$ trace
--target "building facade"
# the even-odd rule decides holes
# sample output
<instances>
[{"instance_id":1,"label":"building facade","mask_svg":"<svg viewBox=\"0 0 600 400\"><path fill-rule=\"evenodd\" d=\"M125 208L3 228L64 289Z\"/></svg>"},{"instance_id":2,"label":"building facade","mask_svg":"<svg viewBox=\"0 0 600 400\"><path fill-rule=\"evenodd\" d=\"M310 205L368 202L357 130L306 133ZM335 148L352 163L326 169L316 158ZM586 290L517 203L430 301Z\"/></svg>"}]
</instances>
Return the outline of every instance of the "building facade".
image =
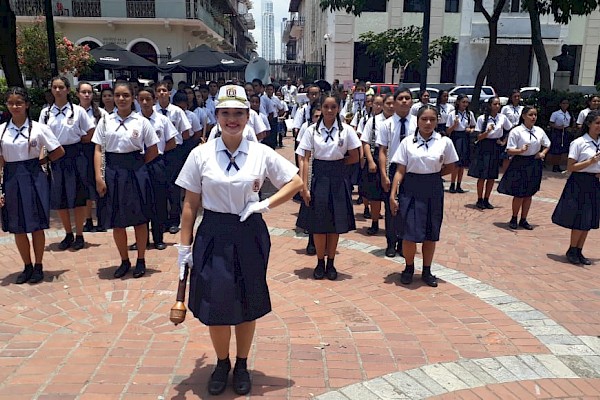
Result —
<instances>
[{"instance_id":1,"label":"building facade","mask_svg":"<svg viewBox=\"0 0 600 400\"><path fill-rule=\"evenodd\" d=\"M359 34L369 31L379 33L388 29L413 25L422 27L423 13L423 0L369 0L363 13L358 17L341 12L321 12L317 2L302 0L290 0L290 29L284 32L283 40L287 45L287 54L295 56L295 61L316 61L324 57L326 64L326 79L350 82L355 78L379 82L397 82L399 77L397 72L392 71L391 65L381 65L368 56L364 45L359 42ZM449 55L433 64L428 71L428 81L432 83L449 84L473 84L486 56L489 42L488 24L484 16L471 0L440 0L431 2L430 41L445 35L456 38L456 44ZM551 59L560 54L564 44L573 65L570 84L591 87L600 80L599 56L600 36L600 10L588 16L574 16L568 25L557 24L551 15L541 17L542 35L552 74L557 70L557 62ZM539 71L532 47L529 14L520 10L521 0L507 0L498 25L498 40L502 63L487 77L487 83L492 85L502 94L508 93L512 88L539 85ZM419 82L418 67L406 70L404 82ZM497 0L484 0L484 7L491 12Z\"/></svg>"},{"instance_id":2,"label":"building facade","mask_svg":"<svg viewBox=\"0 0 600 400\"><path fill-rule=\"evenodd\" d=\"M52 0L54 15L55 29L77 44L88 44L92 49L110 43L114 43L156 63L160 62L203 44L246 60L254 49L254 43L249 30L255 29L255 22L248 10L252 4L250 0L58 0ZM31 23L39 16L44 14L44 0L10 0L11 7L17 16L17 24Z\"/></svg>"},{"instance_id":3,"label":"building facade","mask_svg":"<svg viewBox=\"0 0 600 400\"><path fill-rule=\"evenodd\" d=\"M262 40L261 44L262 52L262 57L270 61L275 59L275 33L274 22L273 3L271 0L267 0L263 2L262 23Z\"/></svg>"}]
</instances>

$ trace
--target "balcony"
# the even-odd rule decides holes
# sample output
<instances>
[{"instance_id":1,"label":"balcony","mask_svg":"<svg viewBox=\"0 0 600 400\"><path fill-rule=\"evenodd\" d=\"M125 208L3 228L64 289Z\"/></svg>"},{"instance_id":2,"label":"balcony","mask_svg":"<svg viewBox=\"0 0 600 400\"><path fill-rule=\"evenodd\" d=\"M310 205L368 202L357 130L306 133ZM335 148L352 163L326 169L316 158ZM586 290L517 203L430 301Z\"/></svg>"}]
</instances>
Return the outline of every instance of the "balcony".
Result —
<instances>
[{"instance_id":1,"label":"balcony","mask_svg":"<svg viewBox=\"0 0 600 400\"><path fill-rule=\"evenodd\" d=\"M72 15L75 17L102 17L101 8L101 1L97 0L72 0Z\"/></svg>"},{"instance_id":2,"label":"balcony","mask_svg":"<svg viewBox=\"0 0 600 400\"><path fill-rule=\"evenodd\" d=\"M42 0L11 0L10 3L11 8L16 16L37 16L45 14L44 1Z\"/></svg>"},{"instance_id":3,"label":"balcony","mask_svg":"<svg viewBox=\"0 0 600 400\"><path fill-rule=\"evenodd\" d=\"M291 23L292 23L290 31L290 36L296 38L302 37L301 36L304 28L305 22L305 17L299 17L297 18L292 20Z\"/></svg>"},{"instance_id":4,"label":"balcony","mask_svg":"<svg viewBox=\"0 0 600 400\"><path fill-rule=\"evenodd\" d=\"M155 18L155 1L137 0L126 0L127 18Z\"/></svg>"}]
</instances>

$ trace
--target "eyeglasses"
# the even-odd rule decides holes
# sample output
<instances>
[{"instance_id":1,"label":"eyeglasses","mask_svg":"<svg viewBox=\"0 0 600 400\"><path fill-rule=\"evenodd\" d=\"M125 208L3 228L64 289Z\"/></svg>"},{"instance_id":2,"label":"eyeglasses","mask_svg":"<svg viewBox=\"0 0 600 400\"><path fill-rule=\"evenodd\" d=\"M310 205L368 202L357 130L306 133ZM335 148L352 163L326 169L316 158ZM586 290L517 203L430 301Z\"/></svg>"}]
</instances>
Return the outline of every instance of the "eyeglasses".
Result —
<instances>
[{"instance_id":1,"label":"eyeglasses","mask_svg":"<svg viewBox=\"0 0 600 400\"><path fill-rule=\"evenodd\" d=\"M7 107L11 108L12 107L18 108L23 107L27 104L26 103L22 101L18 101L20 102L9 102L5 103Z\"/></svg>"}]
</instances>

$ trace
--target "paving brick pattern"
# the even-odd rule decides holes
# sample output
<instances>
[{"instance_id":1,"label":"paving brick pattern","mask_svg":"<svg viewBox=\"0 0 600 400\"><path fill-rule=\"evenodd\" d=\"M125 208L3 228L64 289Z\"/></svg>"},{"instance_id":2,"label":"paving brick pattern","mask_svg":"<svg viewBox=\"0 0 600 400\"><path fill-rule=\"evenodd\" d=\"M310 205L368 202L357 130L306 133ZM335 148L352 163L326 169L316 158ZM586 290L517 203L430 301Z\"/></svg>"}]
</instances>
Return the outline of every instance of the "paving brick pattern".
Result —
<instances>
[{"instance_id":1,"label":"paving brick pattern","mask_svg":"<svg viewBox=\"0 0 600 400\"><path fill-rule=\"evenodd\" d=\"M491 200L497 209L480 211L475 208L474 180L465 178L466 194L445 195L445 220L432 271L441 279L437 289L426 287L418 279L408 288L398 282L404 259L383 257L384 233L371 237L364 232L370 224L362 216L362 206L355 206L358 230L342 236L336 263L341 276L336 282L312 280L315 259L304 255L305 235L293 230L299 205L290 202L264 215L272 235L269 281L274 311L259 321L250 361L254 386L251 398L296 399L411 399L424 398L455 399L600 398L600 366L598 266L571 266L565 259L569 232L551 224L550 217L567 176L546 172L541 191L534 200L529 219L536 229L509 231L510 198L494 193ZM145 278L114 280L111 273L119 262L111 233L86 234L87 248L78 252L59 252L56 247L64 233L56 219L47 233L46 282L36 285L13 285L21 263L11 235L0 235L0 399L188 399L208 397L205 386L215 361L207 329L191 316L177 328L167 320L177 286L176 249L147 252L148 272ZM589 234L585 255L597 263L600 259L597 230ZM291 138L280 152L291 159ZM165 236L170 245L178 241L177 234ZM230 388L221 398L236 398Z\"/></svg>"}]
</instances>

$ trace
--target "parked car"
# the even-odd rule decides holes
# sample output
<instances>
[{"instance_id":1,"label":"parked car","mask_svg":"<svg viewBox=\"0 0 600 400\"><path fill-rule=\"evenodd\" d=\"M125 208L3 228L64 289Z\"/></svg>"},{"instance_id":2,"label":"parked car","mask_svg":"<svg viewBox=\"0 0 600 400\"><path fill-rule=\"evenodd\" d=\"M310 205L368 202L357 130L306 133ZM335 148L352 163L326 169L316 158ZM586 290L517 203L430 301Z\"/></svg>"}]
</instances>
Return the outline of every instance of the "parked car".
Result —
<instances>
[{"instance_id":1,"label":"parked car","mask_svg":"<svg viewBox=\"0 0 600 400\"><path fill-rule=\"evenodd\" d=\"M520 87L521 98L524 100L526 100L535 94L540 91L539 87L522 87L521 89Z\"/></svg>"},{"instance_id":2,"label":"parked car","mask_svg":"<svg viewBox=\"0 0 600 400\"><path fill-rule=\"evenodd\" d=\"M392 94L397 90L399 86L397 84L375 83L370 85L372 86L371 87L374 91L376 95L383 95L391 93Z\"/></svg>"},{"instance_id":3,"label":"parked car","mask_svg":"<svg viewBox=\"0 0 600 400\"><path fill-rule=\"evenodd\" d=\"M430 103L434 105L438 104L437 103L437 99L439 94L439 90L435 88L426 87L426 90L429 92L430 96ZM418 88L410 88L411 96L412 94L413 101L418 101L419 98L420 88L416 87Z\"/></svg>"},{"instance_id":4,"label":"parked car","mask_svg":"<svg viewBox=\"0 0 600 400\"><path fill-rule=\"evenodd\" d=\"M462 85L452 88L449 92L449 102L454 103L459 94L466 94L471 101L474 89L474 85ZM480 94L480 103L485 103L489 99L493 97L498 97L498 96L494 88L490 86L482 86ZM507 97L499 97L501 105L505 105L509 102Z\"/></svg>"}]
</instances>

